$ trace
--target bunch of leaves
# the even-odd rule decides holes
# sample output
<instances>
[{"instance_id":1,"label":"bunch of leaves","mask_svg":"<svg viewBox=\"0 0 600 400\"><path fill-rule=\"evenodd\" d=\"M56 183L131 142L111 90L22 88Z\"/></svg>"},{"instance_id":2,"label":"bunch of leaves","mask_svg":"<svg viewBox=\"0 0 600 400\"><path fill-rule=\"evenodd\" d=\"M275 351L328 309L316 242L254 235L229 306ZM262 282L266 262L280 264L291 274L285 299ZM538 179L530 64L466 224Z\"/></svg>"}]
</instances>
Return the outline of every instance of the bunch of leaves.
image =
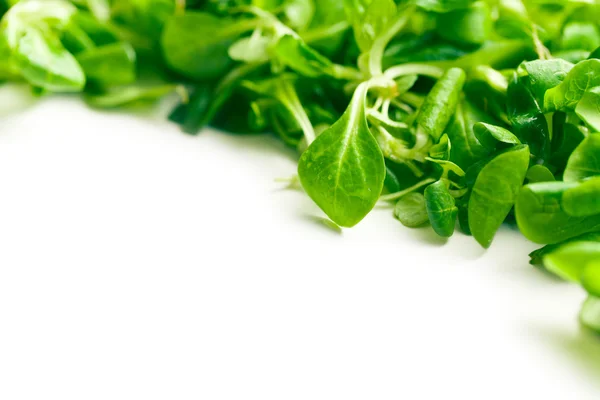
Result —
<instances>
[{"instance_id":1,"label":"bunch of leaves","mask_svg":"<svg viewBox=\"0 0 600 400\"><path fill-rule=\"evenodd\" d=\"M452 237L457 226L487 249L503 223L515 223L528 239L548 246L533 256L551 270L582 283L593 297L585 312L585 323L600 329L600 317L596 289L597 254L589 243L600 231L600 132L600 4L587 0L148 0L14 0L1 20L0 78L26 81L38 92L79 92L95 107L116 107L143 100L155 100L178 88L186 88L181 101L169 117L191 135L210 125L236 132L271 132L299 152L298 179L305 191L335 224L350 228L364 219L379 201L393 203L395 217L408 228L429 225L440 237ZM558 262L553 254L570 254Z\"/></svg>"}]
</instances>

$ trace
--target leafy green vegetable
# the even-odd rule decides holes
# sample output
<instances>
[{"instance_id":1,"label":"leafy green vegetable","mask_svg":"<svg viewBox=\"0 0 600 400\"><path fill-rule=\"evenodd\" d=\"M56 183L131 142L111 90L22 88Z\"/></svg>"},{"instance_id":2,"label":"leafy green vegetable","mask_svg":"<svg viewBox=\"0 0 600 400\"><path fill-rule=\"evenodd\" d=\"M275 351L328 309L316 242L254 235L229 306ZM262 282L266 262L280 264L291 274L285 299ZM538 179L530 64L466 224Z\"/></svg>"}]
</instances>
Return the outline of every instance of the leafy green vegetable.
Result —
<instances>
[{"instance_id":1,"label":"leafy green vegetable","mask_svg":"<svg viewBox=\"0 0 600 400\"><path fill-rule=\"evenodd\" d=\"M424 225L429 221L429 217L425 198L423 194L414 192L401 197L396 204L394 211L394 214L399 221L405 226L410 227L418 227Z\"/></svg>"},{"instance_id":2,"label":"leafy green vegetable","mask_svg":"<svg viewBox=\"0 0 600 400\"><path fill-rule=\"evenodd\" d=\"M532 157L540 161L544 161L549 158L550 148L550 132L545 115L536 101L532 91L524 81L517 78L516 73L509 84L507 91L507 98L508 118L511 124L513 133L524 143L529 145Z\"/></svg>"},{"instance_id":3,"label":"leafy green vegetable","mask_svg":"<svg viewBox=\"0 0 600 400\"><path fill-rule=\"evenodd\" d=\"M520 140L508 130L499 126L492 125L481 122L474 124L473 127L475 134L481 143L484 143L486 147L495 148L498 143L517 145L521 144Z\"/></svg>"},{"instance_id":4,"label":"leafy green vegetable","mask_svg":"<svg viewBox=\"0 0 600 400\"><path fill-rule=\"evenodd\" d=\"M354 226L364 218L375 205L382 190L385 176L385 165L381 150L369 130L366 117L365 105L368 88L367 84L362 84L356 90L351 102L343 116L330 128L321 134L302 155L299 162L298 172L302 185L308 194L334 222L341 226L348 227Z\"/></svg>"},{"instance_id":5,"label":"leafy green vegetable","mask_svg":"<svg viewBox=\"0 0 600 400\"><path fill-rule=\"evenodd\" d=\"M591 89L585 93L577 105L575 109L576 114L595 132L600 132L600 86Z\"/></svg>"},{"instance_id":6,"label":"leafy green vegetable","mask_svg":"<svg viewBox=\"0 0 600 400\"><path fill-rule=\"evenodd\" d=\"M600 232L592 232L566 240L557 244L550 244L543 247L531 253L530 254L530 263L534 265L542 265L544 257L562 246L569 243L589 241L594 242L600 242Z\"/></svg>"},{"instance_id":7,"label":"leafy green vegetable","mask_svg":"<svg viewBox=\"0 0 600 400\"><path fill-rule=\"evenodd\" d=\"M584 242L574 242L566 244L547 254L543 258L544 267L564 279L576 282L581 282L583 272L591 263L600 259L600 242L582 241Z\"/></svg>"},{"instance_id":8,"label":"leafy green vegetable","mask_svg":"<svg viewBox=\"0 0 600 400\"><path fill-rule=\"evenodd\" d=\"M526 176L526 180L530 183L547 182L551 182L556 180L554 175L547 167L542 165L538 164L531 166L527 172Z\"/></svg>"},{"instance_id":9,"label":"leafy green vegetable","mask_svg":"<svg viewBox=\"0 0 600 400\"><path fill-rule=\"evenodd\" d=\"M165 60L172 69L190 78L197 79L213 79L220 76L229 69L233 62L229 56L228 49L241 35L255 28L257 22L243 19L238 21L220 18L204 12L188 12L184 14L172 16L167 22L162 35L161 42Z\"/></svg>"},{"instance_id":10,"label":"leafy green vegetable","mask_svg":"<svg viewBox=\"0 0 600 400\"><path fill-rule=\"evenodd\" d=\"M560 85L550 89L545 93L544 102L545 111L567 110L565 111L574 110L578 103L584 95L586 91L600 85L600 60L594 59L590 59L581 62L571 69Z\"/></svg>"},{"instance_id":11,"label":"leafy green vegetable","mask_svg":"<svg viewBox=\"0 0 600 400\"><path fill-rule=\"evenodd\" d=\"M452 236L456 223L483 246L488 248L503 222L516 224L525 237L546 246L531 254L531 262L581 284L591 294L580 315L583 324L600 331L598 244L600 223L600 3L586 0L307 0L0 0L0 80L25 83L38 95L54 92L78 93L91 107L122 108L149 104L176 93L181 101L168 117L185 132L197 134L207 125L237 133L273 133L300 155L297 181L332 221L326 220L336 230L358 224L379 202L395 201L394 215L406 226L415 227L429 222L440 237Z\"/></svg>"},{"instance_id":12,"label":"leafy green vegetable","mask_svg":"<svg viewBox=\"0 0 600 400\"><path fill-rule=\"evenodd\" d=\"M600 176L585 181L573 188L566 190L563 195L562 204L564 211L571 216L580 217L585 217L589 216L600 215Z\"/></svg>"},{"instance_id":13,"label":"leafy green vegetable","mask_svg":"<svg viewBox=\"0 0 600 400\"><path fill-rule=\"evenodd\" d=\"M455 112L465 80L465 74L463 70L456 68L452 68L445 73L435 85L425 100L420 110L417 120L418 125L435 141L439 140L447 125Z\"/></svg>"},{"instance_id":14,"label":"leafy green vegetable","mask_svg":"<svg viewBox=\"0 0 600 400\"><path fill-rule=\"evenodd\" d=\"M600 296L600 260L594 260L587 264L583 271L581 275L581 282L584 289L591 295L596 296Z\"/></svg>"},{"instance_id":15,"label":"leafy green vegetable","mask_svg":"<svg viewBox=\"0 0 600 400\"><path fill-rule=\"evenodd\" d=\"M580 315L580 320L583 325L588 328L596 332L600 332L600 298L589 296L584 303L581 310Z\"/></svg>"},{"instance_id":16,"label":"leafy green vegetable","mask_svg":"<svg viewBox=\"0 0 600 400\"><path fill-rule=\"evenodd\" d=\"M446 237L451 237L454 232L458 209L455 204L455 200L444 182L440 180L428 186L425 190L424 196L428 217L434 230L439 236Z\"/></svg>"},{"instance_id":17,"label":"leafy green vegetable","mask_svg":"<svg viewBox=\"0 0 600 400\"><path fill-rule=\"evenodd\" d=\"M459 9L438 15L437 23L437 31L439 35L448 40L468 44L483 44L488 38L492 29L492 19L490 6L485 2L480 1L473 3L469 8Z\"/></svg>"},{"instance_id":18,"label":"leafy green vegetable","mask_svg":"<svg viewBox=\"0 0 600 400\"><path fill-rule=\"evenodd\" d=\"M566 213L563 208L562 201L565 192L578 186L578 182L546 182L526 185L519 194L515 206L515 213L520 231L529 239L537 243L546 244L557 243L590 232L600 231L600 215L585 217L575 217Z\"/></svg>"},{"instance_id":19,"label":"leafy green vegetable","mask_svg":"<svg viewBox=\"0 0 600 400\"><path fill-rule=\"evenodd\" d=\"M569 159L564 175L564 181L578 181L595 176L600 175L600 135L591 135L586 139L574 150Z\"/></svg>"},{"instance_id":20,"label":"leafy green vegetable","mask_svg":"<svg viewBox=\"0 0 600 400\"><path fill-rule=\"evenodd\" d=\"M529 163L529 148L525 145L519 145L498 155L482 168L478 175L472 190L468 205L468 215L470 231L476 240L484 247L489 247L497 231L509 213L513 206L525 178Z\"/></svg>"}]
</instances>

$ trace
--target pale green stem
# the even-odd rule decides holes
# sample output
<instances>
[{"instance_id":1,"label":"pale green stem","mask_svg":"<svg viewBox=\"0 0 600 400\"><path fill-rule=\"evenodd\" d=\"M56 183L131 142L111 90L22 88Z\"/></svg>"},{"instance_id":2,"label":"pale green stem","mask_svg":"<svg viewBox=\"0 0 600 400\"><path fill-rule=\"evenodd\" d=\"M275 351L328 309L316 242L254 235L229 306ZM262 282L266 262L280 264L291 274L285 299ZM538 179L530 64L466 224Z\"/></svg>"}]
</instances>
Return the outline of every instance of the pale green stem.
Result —
<instances>
[{"instance_id":1,"label":"pale green stem","mask_svg":"<svg viewBox=\"0 0 600 400\"><path fill-rule=\"evenodd\" d=\"M386 48L389 43L407 24L415 10L414 5L403 10L399 10L400 14L398 18L392 26L383 34L378 37L374 42L369 55L369 72L374 77L382 75L383 56Z\"/></svg>"},{"instance_id":2,"label":"pale green stem","mask_svg":"<svg viewBox=\"0 0 600 400\"><path fill-rule=\"evenodd\" d=\"M437 79L441 78L444 73L444 69L431 65L415 63L413 64L404 64L396 66L390 68L385 71L384 76L388 79L395 79L401 76L410 75L419 75L428 76Z\"/></svg>"},{"instance_id":3,"label":"pale green stem","mask_svg":"<svg viewBox=\"0 0 600 400\"><path fill-rule=\"evenodd\" d=\"M436 180L432 178L428 178L408 188L401 191L385 195L383 195L378 199L381 201L394 201L399 199L404 196L417 190L423 187L435 182Z\"/></svg>"}]
</instances>

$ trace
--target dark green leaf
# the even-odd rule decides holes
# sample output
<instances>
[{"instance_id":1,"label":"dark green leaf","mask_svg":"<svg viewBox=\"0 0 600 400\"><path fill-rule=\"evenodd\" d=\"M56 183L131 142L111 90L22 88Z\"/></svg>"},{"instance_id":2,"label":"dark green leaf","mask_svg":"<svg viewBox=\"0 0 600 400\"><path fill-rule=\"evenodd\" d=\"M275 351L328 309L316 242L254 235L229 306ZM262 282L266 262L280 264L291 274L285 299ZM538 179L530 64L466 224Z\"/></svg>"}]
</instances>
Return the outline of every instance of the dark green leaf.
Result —
<instances>
[{"instance_id":1,"label":"dark green leaf","mask_svg":"<svg viewBox=\"0 0 600 400\"><path fill-rule=\"evenodd\" d=\"M451 118L454 115L465 80L465 74L463 70L456 68L452 68L443 75L434 86L426 98L419 112L417 119L418 126L435 141L439 141Z\"/></svg>"},{"instance_id":2,"label":"dark green leaf","mask_svg":"<svg viewBox=\"0 0 600 400\"><path fill-rule=\"evenodd\" d=\"M428 186L425 190L424 197L429 220L435 232L442 237L451 237L454 232L458 210L456 206L454 197L452 196L444 182L440 180Z\"/></svg>"}]
</instances>

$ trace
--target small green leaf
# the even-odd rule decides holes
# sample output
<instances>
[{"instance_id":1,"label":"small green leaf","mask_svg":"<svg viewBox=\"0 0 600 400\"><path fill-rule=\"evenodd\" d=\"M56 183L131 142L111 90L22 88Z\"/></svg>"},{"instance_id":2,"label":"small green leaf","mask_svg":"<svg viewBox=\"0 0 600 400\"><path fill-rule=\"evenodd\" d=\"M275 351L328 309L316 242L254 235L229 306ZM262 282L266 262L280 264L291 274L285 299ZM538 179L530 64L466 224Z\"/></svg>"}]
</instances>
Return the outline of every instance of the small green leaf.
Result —
<instances>
[{"instance_id":1,"label":"small green leaf","mask_svg":"<svg viewBox=\"0 0 600 400\"><path fill-rule=\"evenodd\" d=\"M507 94L507 101L508 117L511 124L511 131L520 139L522 143L529 145L531 154L537 161L544 161L548 159L550 155L550 132L546 118L534 97L530 89L523 80L518 78L515 74L509 83Z\"/></svg>"},{"instance_id":2,"label":"small green leaf","mask_svg":"<svg viewBox=\"0 0 600 400\"><path fill-rule=\"evenodd\" d=\"M592 88L600 85L600 60L596 59L591 59L580 62L573 67L561 84L547 91L544 98L544 107L547 112L559 110L566 111L570 111L574 110L586 91Z\"/></svg>"},{"instance_id":3,"label":"small green leaf","mask_svg":"<svg viewBox=\"0 0 600 400\"><path fill-rule=\"evenodd\" d=\"M123 85L133 83L136 79L136 54L133 48L128 43L116 43L90 49L77 55L77 60L83 69L88 80L103 85Z\"/></svg>"},{"instance_id":4,"label":"small green leaf","mask_svg":"<svg viewBox=\"0 0 600 400\"><path fill-rule=\"evenodd\" d=\"M274 53L282 64L305 76L312 77L318 77L327 74L333 66L332 62L327 58L321 55L307 45L298 37L290 35L285 35L279 40L274 49Z\"/></svg>"},{"instance_id":5,"label":"small green leaf","mask_svg":"<svg viewBox=\"0 0 600 400\"><path fill-rule=\"evenodd\" d=\"M573 242L560 246L556 249L543 257L543 263L546 269L567 280L579 283L581 280L583 272L586 266L592 262L600 259L600 242L595 242L586 241L582 242Z\"/></svg>"},{"instance_id":6,"label":"small green leaf","mask_svg":"<svg viewBox=\"0 0 600 400\"><path fill-rule=\"evenodd\" d=\"M576 114L595 132L600 132L600 87L595 87L585 93L577 105L575 109Z\"/></svg>"},{"instance_id":7,"label":"small green leaf","mask_svg":"<svg viewBox=\"0 0 600 400\"><path fill-rule=\"evenodd\" d=\"M458 210L456 206L454 198L449 191L446 184L440 180L426 187L424 194L424 198L426 203L427 213L431 224L435 232L442 237L451 237L454 232Z\"/></svg>"},{"instance_id":8,"label":"small green leaf","mask_svg":"<svg viewBox=\"0 0 600 400\"><path fill-rule=\"evenodd\" d=\"M515 212L518 225L523 235L533 242L544 244L554 244L591 232L600 231L600 215L585 217L573 217L565 212L562 205L563 196L566 191L578 186L579 182L545 182L526 185L520 192L515 205Z\"/></svg>"},{"instance_id":9,"label":"small green leaf","mask_svg":"<svg viewBox=\"0 0 600 400\"><path fill-rule=\"evenodd\" d=\"M483 145L476 136L473 128L475 123L483 119L488 117L468 102L464 101L458 104L455 114L450 121L446 129L450 140L453 145L451 149L450 160L465 170L477 162L489 156L490 150Z\"/></svg>"},{"instance_id":10,"label":"small green leaf","mask_svg":"<svg viewBox=\"0 0 600 400\"><path fill-rule=\"evenodd\" d=\"M533 265L543 265L543 258L548 254L555 251L560 247L568 243L589 241L592 242L600 242L600 232L592 232L586 234L580 235L557 244L550 244L543 247L530 253L530 263Z\"/></svg>"},{"instance_id":11,"label":"small green leaf","mask_svg":"<svg viewBox=\"0 0 600 400\"><path fill-rule=\"evenodd\" d=\"M399 221L406 227L418 227L426 224L429 220L425 197L422 193L413 192L401 197L397 203L394 210L394 214Z\"/></svg>"},{"instance_id":12,"label":"small green leaf","mask_svg":"<svg viewBox=\"0 0 600 400\"><path fill-rule=\"evenodd\" d=\"M536 164L529 168L527 172L526 178L528 183L549 182L556 181L556 179L551 171L547 167L542 165Z\"/></svg>"},{"instance_id":13,"label":"small green leaf","mask_svg":"<svg viewBox=\"0 0 600 400\"><path fill-rule=\"evenodd\" d=\"M519 67L519 75L526 80L535 98L537 103L543 105L544 101L544 96L546 91L561 84L574 65L571 63L559 58L548 60L536 60L522 63Z\"/></svg>"},{"instance_id":14,"label":"small green leaf","mask_svg":"<svg viewBox=\"0 0 600 400\"><path fill-rule=\"evenodd\" d=\"M594 260L588 264L584 269L581 277L581 281L582 285L587 292L591 295L595 296L600 297L600 260Z\"/></svg>"},{"instance_id":15,"label":"small green leaf","mask_svg":"<svg viewBox=\"0 0 600 400\"><path fill-rule=\"evenodd\" d=\"M485 248L489 247L497 231L506 218L514 204L520 189L523 184L529 163L529 147L521 144L501 153L484 166L478 175L472 190L468 206L468 215L470 230L476 240Z\"/></svg>"},{"instance_id":16,"label":"small green leaf","mask_svg":"<svg viewBox=\"0 0 600 400\"><path fill-rule=\"evenodd\" d=\"M481 143L490 148L495 148L498 142L513 145L520 145L521 141L513 134L508 130L501 127L481 122L475 124L473 127L475 134Z\"/></svg>"},{"instance_id":17,"label":"small green leaf","mask_svg":"<svg viewBox=\"0 0 600 400\"><path fill-rule=\"evenodd\" d=\"M465 72L461 69L455 68L451 68L438 80L426 98L420 110L417 118L417 122L420 128L432 138L436 143L440 139L449 122L456 110L465 80Z\"/></svg>"},{"instance_id":18,"label":"small green leaf","mask_svg":"<svg viewBox=\"0 0 600 400\"><path fill-rule=\"evenodd\" d=\"M598 176L585 181L573 188L566 190L563 196L562 203L564 211L571 216L580 217L587 217L595 215L600 215L600 176Z\"/></svg>"},{"instance_id":19,"label":"small green leaf","mask_svg":"<svg viewBox=\"0 0 600 400\"><path fill-rule=\"evenodd\" d=\"M238 40L229 48L228 53L232 60L250 63L265 62L269 60L268 51L268 47L271 42L269 38L262 36L256 36L254 35L250 37L245 37Z\"/></svg>"},{"instance_id":20,"label":"small green leaf","mask_svg":"<svg viewBox=\"0 0 600 400\"><path fill-rule=\"evenodd\" d=\"M600 135L594 133L584 140L574 151L569 158L563 179L566 181L578 181L595 176L600 175Z\"/></svg>"},{"instance_id":21,"label":"small green leaf","mask_svg":"<svg viewBox=\"0 0 600 400\"><path fill-rule=\"evenodd\" d=\"M487 3L481 1L477 1L467 8L456 10L441 14L438 17L437 31L440 36L450 41L467 44L482 44L487 40L489 35L492 30L492 17L490 8Z\"/></svg>"},{"instance_id":22,"label":"small green leaf","mask_svg":"<svg viewBox=\"0 0 600 400\"><path fill-rule=\"evenodd\" d=\"M27 81L31 84L49 91L58 92L77 92L82 91L86 81L83 70L71 53L66 50L57 38L51 35L46 35L41 31L35 28L28 28L18 38L13 51L12 57L16 67Z\"/></svg>"},{"instance_id":23,"label":"small green leaf","mask_svg":"<svg viewBox=\"0 0 600 400\"><path fill-rule=\"evenodd\" d=\"M589 296L586 300L583 305L579 316L581 324L587 328L599 333L600 333L600 298Z\"/></svg>"},{"instance_id":24,"label":"small green leaf","mask_svg":"<svg viewBox=\"0 0 600 400\"><path fill-rule=\"evenodd\" d=\"M213 79L222 75L231 67L232 61L228 54L229 47L244 33L253 29L256 25L255 21L242 19L235 21L219 18L208 13L191 11L180 15L174 15L168 19L163 31L161 42L165 60L172 69L190 78L197 79Z\"/></svg>"},{"instance_id":25,"label":"small green leaf","mask_svg":"<svg viewBox=\"0 0 600 400\"><path fill-rule=\"evenodd\" d=\"M354 226L364 218L374 207L381 193L386 172L383 156L377 143L371 134L367 124L365 108L366 95L368 88L366 84L362 84L356 90L351 102L343 116L331 127L320 135L316 139L302 155L299 162L298 171L301 182L306 192L333 221L344 227Z\"/></svg>"},{"instance_id":26,"label":"small green leaf","mask_svg":"<svg viewBox=\"0 0 600 400\"><path fill-rule=\"evenodd\" d=\"M448 135L444 134L438 143L432 146L429 150L429 156L435 159L448 161L450 157L451 149L451 144L449 140Z\"/></svg>"}]
</instances>

